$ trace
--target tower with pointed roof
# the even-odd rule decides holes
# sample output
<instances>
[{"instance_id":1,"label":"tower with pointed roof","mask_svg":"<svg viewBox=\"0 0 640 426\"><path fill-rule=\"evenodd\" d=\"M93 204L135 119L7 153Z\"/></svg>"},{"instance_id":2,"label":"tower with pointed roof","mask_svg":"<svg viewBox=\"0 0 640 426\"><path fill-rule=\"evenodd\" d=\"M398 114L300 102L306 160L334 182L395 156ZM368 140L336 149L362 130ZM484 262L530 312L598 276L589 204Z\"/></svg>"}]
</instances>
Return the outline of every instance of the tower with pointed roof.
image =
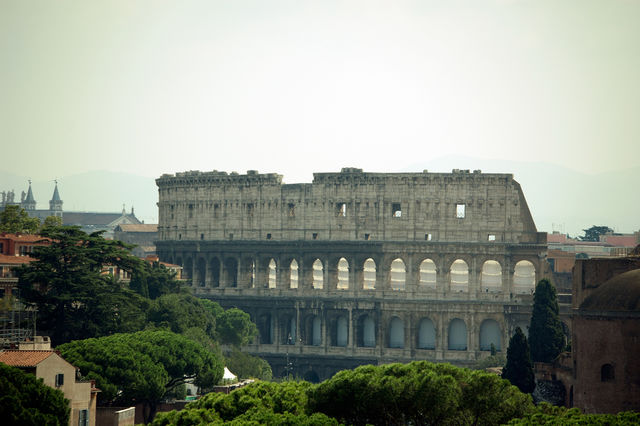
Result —
<instances>
[{"instance_id":1,"label":"tower with pointed roof","mask_svg":"<svg viewBox=\"0 0 640 426\"><path fill-rule=\"evenodd\" d=\"M50 207L51 215L55 216L62 217L62 206L63 202L60 197L57 185L57 181L55 181L55 187L52 198L49 203Z\"/></svg>"},{"instance_id":2,"label":"tower with pointed roof","mask_svg":"<svg viewBox=\"0 0 640 426\"><path fill-rule=\"evenodd\" d=\"M25 199L22 203L22 208L23 208L27 211L31 211L36 209L36 201L33 195L31 184L31 180L29 180L29 184L28 191L27 195Z\"/></svg>"}]
</instances>

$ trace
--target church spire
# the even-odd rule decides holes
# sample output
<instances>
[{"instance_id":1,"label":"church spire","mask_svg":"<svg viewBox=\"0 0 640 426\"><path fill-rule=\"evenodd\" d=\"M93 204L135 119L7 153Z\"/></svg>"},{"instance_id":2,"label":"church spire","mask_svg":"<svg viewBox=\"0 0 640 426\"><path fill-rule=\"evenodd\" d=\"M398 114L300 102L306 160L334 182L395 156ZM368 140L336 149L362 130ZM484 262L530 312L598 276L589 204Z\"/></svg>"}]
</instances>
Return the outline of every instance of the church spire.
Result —
<instances>
[{"instance_id":1,"label":"church spire","mask_svg":"<svg viewBox=\"0 0 640 426\"><path fill-rule=\"evenodd\" d=\"M58 190L57 184L57 180L55 180L55 187L54 192L52 198L49 203L50 205L50 209L51 211L60 212L62 211L62 206L63 202L60 197Z\"/></svg>"},{"instance_id":2,"label":"church spire","mask_svg":"<svg viewBox=\"0 0 640 426\"><path fill-rule=\"evenodd\" d=\"M28 180L29 184L28 191L26 198L23 202L23 208L26 210L35 210L36 208L36 201L33 195L31 184L31 180Z\"/></svg>"}]
</instances>

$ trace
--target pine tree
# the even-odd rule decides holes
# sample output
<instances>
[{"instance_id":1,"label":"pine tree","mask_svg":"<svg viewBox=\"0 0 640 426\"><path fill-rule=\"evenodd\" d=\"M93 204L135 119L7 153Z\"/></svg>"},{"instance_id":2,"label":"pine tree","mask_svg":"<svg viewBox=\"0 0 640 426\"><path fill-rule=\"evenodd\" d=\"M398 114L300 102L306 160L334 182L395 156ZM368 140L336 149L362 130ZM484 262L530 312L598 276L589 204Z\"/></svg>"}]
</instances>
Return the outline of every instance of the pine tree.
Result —
<instances>
[{"instance_id":1,"label":"pine tree","mask_svg":"<svg viewBox=\"0 0 640 426\"><path fill-rule=\"evenodd\" d=\"M561 352L564 346L564 335L559 317L559 310L557 301L555 288L547 279L543 279L538 284L535 289L533 310L529 332L529 338L531 350L531 355L533 362L552 362Z\"/></svg>"},{"instance_id":2,"label":"pine tree","mask_svg":"<svg viewBox=\"0 0 640 426\"><path fill-rule=\"evenodd\" d=\"M520 389L523 393L531 393L535 388L535 382L529 346L527 339L520 327L517 327L515 334L511 337L507 351L507 361L502 376Z\"/></svg>"}]
</instances>

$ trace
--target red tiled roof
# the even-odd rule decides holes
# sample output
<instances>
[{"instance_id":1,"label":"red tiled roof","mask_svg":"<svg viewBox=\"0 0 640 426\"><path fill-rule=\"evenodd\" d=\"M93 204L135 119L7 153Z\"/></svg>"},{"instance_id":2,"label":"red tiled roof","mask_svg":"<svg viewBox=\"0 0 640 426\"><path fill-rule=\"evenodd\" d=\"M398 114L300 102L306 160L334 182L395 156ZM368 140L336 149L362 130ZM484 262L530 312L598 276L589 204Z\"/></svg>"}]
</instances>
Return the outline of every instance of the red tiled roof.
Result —
<instances>
[{"instance_id":1,"label":"red tiled roof","mask_svg":"<svg viewBox=\"0 0 640 426\"><path fill-rule=\"evenodd\" d=\"M53 350L7 350L0 353L0 362L11 366L20 367L34 367L36 366L50 356L55 353Z\"/></svg>"},{"instance_id":2,"label":"red tiled roof","mask_svg":"<svg viewBox=\"0 0 640 426\"><path fill-rule=\"evenodd\" d=\"M29 263L34 260L34 259L28 256L15 256L0 254L0 264L2 264L7 265L5 264L19 265Z\"/></svg>"},{"instance_id":3,"label":"red tiled roof","mask_svg":"<svg viewBox=\"0 0 640 426\"><path fill-rule=\"evenodd\" d=\"M33 242L46 241L47 239L39 235L35 234L18 234L4 233L0 233L0 239L4 239L4 238L12 240L18 242Z\"/></svg>"}]
</instances>

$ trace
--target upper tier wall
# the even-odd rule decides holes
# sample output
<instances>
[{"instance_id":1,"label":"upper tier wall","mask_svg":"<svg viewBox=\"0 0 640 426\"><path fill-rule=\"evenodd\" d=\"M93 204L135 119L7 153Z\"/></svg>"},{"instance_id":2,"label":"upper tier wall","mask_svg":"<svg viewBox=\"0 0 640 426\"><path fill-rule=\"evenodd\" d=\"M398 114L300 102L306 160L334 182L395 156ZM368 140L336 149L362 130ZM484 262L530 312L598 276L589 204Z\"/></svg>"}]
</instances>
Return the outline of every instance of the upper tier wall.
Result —
<instances>
[{"instance_id":1,"label":"upper tier wall","mask_svg":"<svg viewBox=\"0 0 640 426\"><path fill-rule=\"evenodd\" d=\"M156 182L159 188L159 240L226 240L231 239L254 240L319 240L438 241L530 243L538 240L537 231L520 186L510 174L483 174L478 171L455 170L450 173L366 173L359 169L344 169L339 173L315 173L312 184L283 184L281 175L249 172L245 175L221 172L187 172L161 176Z\"/></svg>"}]
</instances>

